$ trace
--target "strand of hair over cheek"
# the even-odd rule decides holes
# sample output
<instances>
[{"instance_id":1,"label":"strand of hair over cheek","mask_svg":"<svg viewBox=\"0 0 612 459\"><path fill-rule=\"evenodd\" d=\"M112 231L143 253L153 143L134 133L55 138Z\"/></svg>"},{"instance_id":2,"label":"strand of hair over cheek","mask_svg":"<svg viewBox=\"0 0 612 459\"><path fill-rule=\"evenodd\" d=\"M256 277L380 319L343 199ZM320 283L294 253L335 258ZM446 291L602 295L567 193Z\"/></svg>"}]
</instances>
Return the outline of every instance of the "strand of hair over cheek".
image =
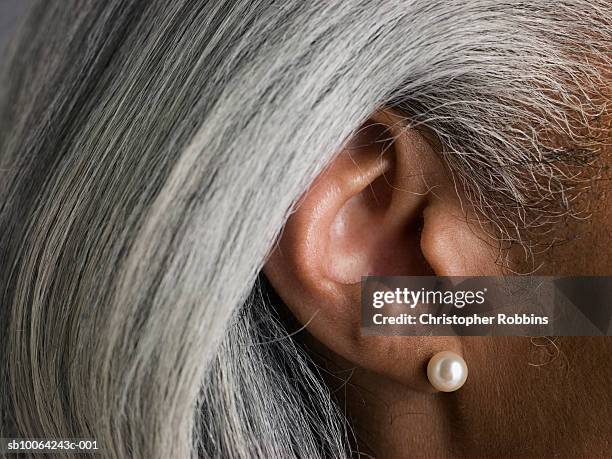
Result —
<instances>
[{"instance_id":1,"label":"strand of hair over cheek","mask_svg":"<svg viewBox=\"0 0 612 459\"><path fill-rule=\"evenodd\" d=\"M450 165L458 186L479 214L479 224L505 246L515 243L522 244L527 256L547 248L555 239L547 236L557 224L568 218L586 218L589 214L588 199L583 199L599 176L600 153L609 142L609 128L603 120L609 119L610 80L612 27L610 5L595 3L589 6L580 2L564 2L544 5L514 4L508 1L506 15L501 17L495 9L481 10L484 19L477 39L460 41L467 28L452 31L456 41L471 58L455 75L446 76L443 93L428 88L401 96L393 102L398 109L406 113L408 125L425 126L436 134L443 145L443 153Z\"/></svg>"},{"instance_id":2,"label":"strand of hair over cheek","mask_svg":"<svg viewBox=\"0 0 612 459\"><path fill-rule=\"evenodd\" d=\"M5 269L0 271L0 359L8 363L0 368L0 436L24 438L92 438L98 441L106 458L191 458L347 457L365 452L317 365L290 330L259 271L298 198L344 143L379 107L392 107L406 117L406 127L421 127L436 135L461 194L478 210L479 222L499 241L525 245L527 255L554 222L586 211L573 205L597 173L599 151L607 140L601 121L608 113L612 13L608 0L522 1L498 0L302 2L125 0L50 2L38 1L11 53L0 95L0 258Z\"/></svg>"}]
</instances>

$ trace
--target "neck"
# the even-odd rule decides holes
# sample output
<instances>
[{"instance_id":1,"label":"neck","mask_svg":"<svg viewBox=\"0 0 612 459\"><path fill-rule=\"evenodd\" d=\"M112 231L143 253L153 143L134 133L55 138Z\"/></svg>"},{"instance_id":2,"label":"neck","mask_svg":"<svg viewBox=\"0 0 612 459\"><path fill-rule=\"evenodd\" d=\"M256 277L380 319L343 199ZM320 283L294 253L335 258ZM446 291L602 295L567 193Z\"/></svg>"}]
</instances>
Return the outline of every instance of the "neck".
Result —
<instances>
[{"instance_id":1,"label":"neck","mask_svg":"<svg viewBox=\"0 0 612 459\"><path fill-rule=\"evenodd\" d=\"M392 457L396 458L425 456L434 457L448 457L455 448L453 440L456 430L460 428L459 424L451 421L457 402L455 394L445 394L441 393L431 394L413 391L398 383L369 374L356 372L348 383L346 392L346 406L354 429L357 435L359 450L375 457Z\"/></svg>"},{"instance_id":2,"label":"neck","mask_svg":"<svg viewBox=\"0 0 612 459\"><path fill-rule=\"evenodd\" d=\"M382 458L492 456L529 457L603 457L609 453L612 428L609 411L612 401L609 385L612 380L612 338L558 338L548 347L524 337L475 337L462 339L470 374L465 386L454 393L427 393L413 390L398 382L362 369L355 369L339 358L326 355L327 365L331 373L341 368L343 375L352 374L346 383L336 378L330 382L331 389L340 397L339 404L345 407L357 439L359 452Z\"/></svg>"}]
</instances>

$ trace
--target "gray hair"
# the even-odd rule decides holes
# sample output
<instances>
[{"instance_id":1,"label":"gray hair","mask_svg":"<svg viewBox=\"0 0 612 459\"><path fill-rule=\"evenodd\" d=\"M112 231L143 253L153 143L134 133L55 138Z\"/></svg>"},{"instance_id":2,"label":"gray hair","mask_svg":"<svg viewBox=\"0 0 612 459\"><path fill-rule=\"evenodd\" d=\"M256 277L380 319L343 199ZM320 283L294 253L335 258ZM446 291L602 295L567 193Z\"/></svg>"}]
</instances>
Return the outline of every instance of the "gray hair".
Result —
<instances>
[{"instance_id":1,"label":"gray hair","mask_svg":"<svg viewBox=\"0 0 612 459\"><path fill-rule=\"evenodd\" d=\"M436 135L458 184L499 232L500 239L522 240L523 229L539 227L571 212L572 196L593 173L591 167L601 145L597 122L606 109L604 72L610 69L612 17L609 0L451 0L282 1L42 0L34 6L11 52L0 93L0 286L0 437L96 438L108 457L340 457L355 454L351 429L308 353L292 338L257 280L265 259L298 198L344 143L379 107L391 107L406 115L406 127L423 126Z\"/></svg>"}]
</instances>

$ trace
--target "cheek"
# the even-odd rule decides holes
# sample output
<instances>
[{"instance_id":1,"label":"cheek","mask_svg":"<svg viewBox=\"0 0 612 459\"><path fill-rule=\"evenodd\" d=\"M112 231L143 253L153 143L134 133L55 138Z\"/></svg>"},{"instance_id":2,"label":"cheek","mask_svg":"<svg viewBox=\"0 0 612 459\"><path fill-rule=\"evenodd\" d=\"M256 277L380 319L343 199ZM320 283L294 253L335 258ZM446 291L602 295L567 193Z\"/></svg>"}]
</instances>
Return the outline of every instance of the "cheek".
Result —
<instances>
[{"instance_id":1,"label":"cheek","mask_svg":"<svg viewBox=\"0 0 612 459\"><path fill-rule=\"evenodd\" d=\"M601 171L599 179L593 185L593 192L590 198L593 210L592 217L589 223L589 234L592 240L591 246L586 246L581 254L585 264L591 265L595 275L612 275L612 158L612 113L608 113L603 123L608 133L607 138L603 140L604 146L601 152Z\"/></svg>"},{"instance_id":2,"label":"cheek","mask_svg":"<svg viewBox=\"0 0 612 459\"><path fill-rule=\"evenodd\" d=\"M573 238L572 243L568 244L568 253L565 259L565 263L575 263L574 272L570 268L570 274L581 275L612 275L612 207L611 203L612 195L612 146L607 146L602 150L600 175L597 180L594 180L590 191L586 197L589 202L591 217L581 222L573 222L570 226Z\"/></svg>"},{"instance_id":3,"label":"cheek","mask_svg":"<svg viewBox=\"0 0 612 459\"><path fill-rule=\"evenodd\" d=\"M583 275L602 276L612 275L612 146L607 146L601 152L600 166L598 177L594 178L588 189L581 198L584 202L575 203L581 208L588 209L588 218L579 219L569 218L554 227L554 239L559 242L534 249L535 254L533 262L524 262L517 271L527 272L535 266L541 266L536 273L542 275L571 276ZM525 253L517 246L513 259L525 259Z\"/></svg>"},{"instance_id":4,"label":"cheek","mask_svg":"<svg viewBox=\"0 0 612 459\"><path fill-rule=\"evenodd\" d=\"M535 265L541 267L537 271L537 275L568 276L603 276L612 275L612 247L611 243L612 225L612 210L602 204L600 195L594 203L591 216L588 220L566 222L560 230L556 231L556 235L559 241L535 257Z\"/></svg>"}]
</instances>

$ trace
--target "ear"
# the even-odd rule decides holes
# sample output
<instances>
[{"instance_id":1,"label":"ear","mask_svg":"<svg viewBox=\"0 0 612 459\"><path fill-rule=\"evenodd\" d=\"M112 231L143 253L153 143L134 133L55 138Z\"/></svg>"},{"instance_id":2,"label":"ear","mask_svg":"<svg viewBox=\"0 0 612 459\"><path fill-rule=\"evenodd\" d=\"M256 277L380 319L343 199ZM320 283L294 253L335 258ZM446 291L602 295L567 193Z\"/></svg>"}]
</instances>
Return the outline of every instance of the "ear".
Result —
<instances>
[{"instance_id":1,"label":"ear","mask_svg":"<svg viewBox=\"0 0 612 459\"><path fill-rule=\"evenodd\" d=\"M360 278L367 275L497 275L496 254L480 233L476 234L456 191L452 178L432 146L420 131L404 128L403 119L389 111L377 113L352 139L314 183L288 221L276 248L265 266L264 271L275 290L296 317L318 341L335 353L361 367L393 378L419 390L430 391L425 372L426 361L437 351L448 350L462 353L458 337L374 337L360 335Z\"/></svg>"}]
</instances>

